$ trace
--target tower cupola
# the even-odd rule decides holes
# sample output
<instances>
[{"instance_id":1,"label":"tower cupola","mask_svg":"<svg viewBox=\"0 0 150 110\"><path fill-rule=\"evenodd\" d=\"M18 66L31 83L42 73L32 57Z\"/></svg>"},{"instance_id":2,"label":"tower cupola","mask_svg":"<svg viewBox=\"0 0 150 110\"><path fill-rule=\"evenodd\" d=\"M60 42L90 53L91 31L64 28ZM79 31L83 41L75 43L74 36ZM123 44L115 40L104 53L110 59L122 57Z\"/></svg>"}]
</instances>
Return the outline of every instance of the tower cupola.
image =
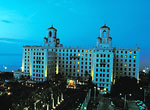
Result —
<instances>
[{"instance_id":1,"label":"tower cupola","mask_svg":"<svg viewBox=\"0 0 150 110\"><path fill-rule=\"evenodd\" d=\"M109 35L110 28L104 24L104 26L100 27L100 36L97 40L97 47L102 48L111 48L112 46L112 39Z\"/></svg>"}]
</instances>

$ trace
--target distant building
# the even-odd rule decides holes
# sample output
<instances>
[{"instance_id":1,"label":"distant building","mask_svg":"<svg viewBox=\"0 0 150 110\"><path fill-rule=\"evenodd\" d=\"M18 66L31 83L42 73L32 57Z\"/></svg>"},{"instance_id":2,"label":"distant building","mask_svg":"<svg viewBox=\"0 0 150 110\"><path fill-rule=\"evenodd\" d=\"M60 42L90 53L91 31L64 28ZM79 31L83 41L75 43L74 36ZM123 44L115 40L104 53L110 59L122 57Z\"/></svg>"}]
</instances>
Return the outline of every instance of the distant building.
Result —
<instances>
[{"instance_id":1,"label":"distant building","mask_svg":"<svg viewBox=\"0 0 150 110\"><path fill-rule=\"evenodd\" d=\"M16 70L18 71L14 71L13 74L14 78L18 80L22 78L22 76L23 76L27 75L25 74L20 70Z\"/></svg>"},{"instance_id":2,"label":"distant building","mask_svg":"<svg viewBox=\"0 0 150 110\"><path fill-rule=\"evenodd\" d=\"M30 78L34 81L45 81L50 79L54 75L59 73L65 76L80 77L84 78L85 80L87 75L91 75L92 77L93 82L102 90L110 91L111 85L115 80L115 78L122 76L126 76L135 77L138 81L139 79L139 51L140 49L138 47L134 49L125 49L113 48L112 45L112 39L109 34L110 30L111 29L107 26L105 25L100 28L100 37L97 38L97 43L95 47L93 48L81 48L63 47L62 43L60 45L60 41L57 37L57 31L53 26L47 29L47 37L44 37L44 45L42 46L23 46L22 73L23 71L25 76L30 76Z\"/></svg>"}]
</instances>

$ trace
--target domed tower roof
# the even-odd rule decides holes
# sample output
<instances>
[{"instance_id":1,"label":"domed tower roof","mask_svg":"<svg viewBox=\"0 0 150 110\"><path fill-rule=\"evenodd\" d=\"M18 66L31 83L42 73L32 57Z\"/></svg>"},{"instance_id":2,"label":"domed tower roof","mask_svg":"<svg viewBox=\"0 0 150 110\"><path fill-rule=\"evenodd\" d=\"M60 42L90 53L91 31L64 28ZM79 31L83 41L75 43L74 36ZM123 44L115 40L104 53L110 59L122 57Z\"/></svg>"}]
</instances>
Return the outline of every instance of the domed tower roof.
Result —
<instances>
[{"instance_id":1,"label":"domed tower roof","mask_svg":"<svg viewBox=\"0 0 150 110\"><path fill-rule=\"evenodd\" d=\"M110 28L104 24L104 26L103 26L99 29L104 28L108 28L109 31L110 29Z\"/></svg>"},{"instance_id":2,"label":"domed tower roof","mask_svg":"<svg viewBox=\"0 0 150 110\"><path fill-rule=\"evenodd\" d=\"M48 40L47 39L49 38L44 37L44 39Z\"/></svg>"},{"instance_id":3,"label":"domed tower roof","mask_svg":"<svg viewBox=\"0 0 150 110\"><path fill-rule=\"evenodd\" d=\"M53 25L49 28L47 29L54 29L56 31L58 30L54 28Z\"/></svg>"}]
</instances>

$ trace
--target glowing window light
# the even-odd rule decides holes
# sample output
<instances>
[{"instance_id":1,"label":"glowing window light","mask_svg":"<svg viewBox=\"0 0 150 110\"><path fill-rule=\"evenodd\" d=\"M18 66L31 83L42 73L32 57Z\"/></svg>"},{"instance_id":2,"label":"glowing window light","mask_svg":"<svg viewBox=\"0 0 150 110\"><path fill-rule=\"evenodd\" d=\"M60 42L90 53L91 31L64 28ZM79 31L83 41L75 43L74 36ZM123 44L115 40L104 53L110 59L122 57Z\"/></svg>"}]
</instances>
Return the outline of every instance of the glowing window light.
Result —
<instances>
[{"instance_id":1,"label":"glowing window light","mask_svg":"<svg viewBox=\"0 0 150 110\"><path fill-rule=\"evenodd\" d=\"M73 79L72 81L71 79L69 82L70 85L73 85L74 83Z\"/></svg>"},{"instance_id":2,"label":"glowing window light","mask_svg":"<svg viewBox=\"0 0 150 110\"><path fill-rule=\"evenodd\" d=\"M77 55L80 56L80 54Z\"/></svg>"},{"instance_id":3,"label":"glowing window light","mask_svg":"<svg viewBox=\"0 0 150 110\"><path fill-rule=\"evenodd\" d=\"M78 66L80 64L79 60L78 62Z\"/></svg>"},{"instance_id":4,"label":"glowing window light","mask_svg":"<svg viewBox=\"0 0 150 110\"><path fill-rule=\"evenodd\" d=\"M127 55L125 55L125 58L127 58Z\"/></svg>"},{"instance_id":5,"label":"glowing window light","mask_svg":"<svg viewBox=\"0 0 150 110\"><path fill-rule=\"evenodd\" d=\"M124 64L125 68L127 65L128 64Z\"/></svg>"},{"instance_id":6,"label":"glowing window light","mask_svg":"<svg viewBox=\"0 0 150 110\"><path fill-rule=\"evenodd\" d=\"M79 72L79 69L76 71Z\"/></svg>"},{"instance_id":7,"label":"glowing window light","mask_svg":"<svg viewBox=\"0 0 150 110\"><path fill-rule=\"evenodd\" d=\"M86 52L87 54L87 49Z\"/></svg>"},{"instance_id":8,"label":"glowing window light","mask_svg":"<svg viewBox=\"0 0 150 110\"><path fill-rule=\"evenodd\" d=\"M133 57L134 58L136 58L135 54Z\"/></svg>"},{"instance_id":9,"label":"glowing window light","mask_svg":"<svg viewBox=\"0 0 150 110\"><path fill-rule=\"evenodd\" d=\"M83 54L82 55L83 57Z\"/></svg>"},{"instance_id":10,"label":"glowing window light","mask_svg":"<svg viewBox=\"0 0 150 110\"><path fill-rule=\"evenodd\" d=\"M131 54L132 54L132 51L128 52Z\"/></svg>"}]
</instances>

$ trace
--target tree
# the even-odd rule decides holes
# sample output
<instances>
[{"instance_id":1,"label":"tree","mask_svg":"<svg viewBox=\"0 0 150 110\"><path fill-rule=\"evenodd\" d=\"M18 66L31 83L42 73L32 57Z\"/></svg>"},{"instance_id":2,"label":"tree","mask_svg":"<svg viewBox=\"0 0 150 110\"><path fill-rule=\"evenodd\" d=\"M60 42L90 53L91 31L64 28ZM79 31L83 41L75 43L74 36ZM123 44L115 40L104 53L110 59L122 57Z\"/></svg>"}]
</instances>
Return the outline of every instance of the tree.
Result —
<instances>
[{"instance_id":1,"label":"tree","mask_svg":"<svg viewBox=\"0 0 150 110\"><path fill-rule=\"evenodd\" d=\"M86 69L85 73L85 77L88 77L88 73Z\"/></svg>"},{"instance_id":2,"label":"tree","mask_svg":"<svg viewBox=\"0 0 150 110\"><path fill-rule=\"evenodd\" d=\"M136 78L126 77L120 77L117 81L116 79L116 83L113 85L112 86L111 91L111 95L114 96L119 96L120 93L124 95L125 94L133 94L137 93L139 86L138 86Z\"/></svg>"}]
</instances>

